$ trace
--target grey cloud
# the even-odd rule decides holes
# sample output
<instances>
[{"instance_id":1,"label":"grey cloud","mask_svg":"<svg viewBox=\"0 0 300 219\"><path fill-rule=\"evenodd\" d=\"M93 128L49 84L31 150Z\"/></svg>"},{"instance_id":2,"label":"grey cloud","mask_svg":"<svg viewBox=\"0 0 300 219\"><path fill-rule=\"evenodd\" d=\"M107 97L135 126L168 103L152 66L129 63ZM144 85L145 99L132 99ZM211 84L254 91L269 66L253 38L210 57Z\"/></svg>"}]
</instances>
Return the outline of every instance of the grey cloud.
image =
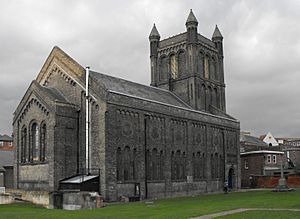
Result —
<instances>
[{"instance_id":1,"label":"grey cloud","mask_svg":"<svg viewBox=\"0 0 300 219\"><path fill-rule=\"evenodd\" d=\"M297 100L300 88L297 84L300 79L300 30L298 26L300 19L299 11L300 1L276 1L272 0L237 1L231 0L195 1L191 0L185 1L176 0L170 1L147 0L111 1L61 1L57 0L49 1L1 1L0 6L0 99L1 103L0 124L0 133L11 133L12 129L11 124L13 112L31 82L36 76L54 45L59 46L82 65L90 65L94 70L146 84L150 82L149 50L148 35L154 21L163 38L185 31L185 20L191 7L199 21L198 31L210 39L216 23L224 36L225 52L225 70L227 89L227 111L240 120L242 129L251 131L255 136L270 131L277 136L300 136L298 126L300 117L299 110L300 105Z\"/></svg>"}]
</instances>

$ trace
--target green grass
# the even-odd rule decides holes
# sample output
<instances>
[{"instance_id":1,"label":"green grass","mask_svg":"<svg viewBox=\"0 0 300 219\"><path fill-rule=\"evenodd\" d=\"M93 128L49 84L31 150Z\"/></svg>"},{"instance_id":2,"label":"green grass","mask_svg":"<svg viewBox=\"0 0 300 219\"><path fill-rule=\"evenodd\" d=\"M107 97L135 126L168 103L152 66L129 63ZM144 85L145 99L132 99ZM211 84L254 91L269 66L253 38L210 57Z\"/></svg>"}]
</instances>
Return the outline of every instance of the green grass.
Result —
<instances>
[{"instance_id":1,"label":"green grass","mask_svg":"<svg viewBox=\"0 0 300 219\"><path fill-rule=\"evenodd\" d=\"M104 208L91 210L70 211L60 210L51 210L28 204L22 204L0 205L0 219L13 219L17 218L28 219L65 219L69 218L76 219L87 219L112 218L110 219L126 218L130 219L137 218L186 218L241 208L300 208L300 190L295 190L297 191L285 193L274 193L270 191L236 192L225 195L223 194L205 195L193 197L183 197L157 200L152 204L147 204L143 202L122 204L111 204ZM257 212L246 212L245 215L253 213ZM272 212L266 212L267 215ZM294 218L293 214L290 218Z\"/></svg>"},{"instance_id":2,"label":"green grass","mask_svg":"<svg viewBox=\"0 0 300 219\"><path fill-rule=\"evenodd\" d=\"M248 212L239 213L225 216L221 217L217 217L217 218L222 219L254 219L252 218L259 219L264 219L268 218L277 219L282 219L286 218L295 219L300 219L300 212L282 211L246 211Z\"/></svg>"}]
</instances>

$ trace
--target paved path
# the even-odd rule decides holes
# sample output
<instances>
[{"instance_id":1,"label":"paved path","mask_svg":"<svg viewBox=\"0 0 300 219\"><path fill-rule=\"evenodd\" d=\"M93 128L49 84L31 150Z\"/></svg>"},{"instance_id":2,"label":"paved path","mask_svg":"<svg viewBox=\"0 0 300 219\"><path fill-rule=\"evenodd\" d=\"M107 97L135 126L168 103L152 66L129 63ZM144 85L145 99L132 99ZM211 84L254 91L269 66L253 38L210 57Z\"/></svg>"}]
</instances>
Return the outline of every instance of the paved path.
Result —
<instances>
[{"instance_id":1,"label":"paved path","mask_svg":"<svg viewBox=\"0 0 300 219\"><path fill-rule=\"evenodd\" d=\"M213 218L227 215L232 214L248 211L258 211L256 210L263 211L293 211L300 212L300 209L283 209L265 208L240 208L238 209L227 211L205 215L197 217L191 218L192 219L209 219Z\"/></svg>"}]
</instances>

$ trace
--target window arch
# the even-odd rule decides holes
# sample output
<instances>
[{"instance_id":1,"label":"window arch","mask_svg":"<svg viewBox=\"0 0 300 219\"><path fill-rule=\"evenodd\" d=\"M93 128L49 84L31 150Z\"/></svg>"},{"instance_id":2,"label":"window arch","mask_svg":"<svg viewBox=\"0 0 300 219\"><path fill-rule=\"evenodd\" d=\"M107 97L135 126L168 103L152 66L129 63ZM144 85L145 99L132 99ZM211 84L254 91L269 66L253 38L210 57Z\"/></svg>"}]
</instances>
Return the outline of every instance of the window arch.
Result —
<instances>
[{"instance_id":1,"label":"window arch","mask_svg":"<svg viewBox=\"0 0 300 219\"><path fill-rule=\"evenodd\" d=\"M206 89L205 84L202 84L201 86L200 99L200 103L201 109L205 110L206 102Z\"/></svg>"},{"instance_id":2,"label":"window arch","mask_svg":"<svg viewBox=\"0 0 300 219\"><path fill-rule=\"evenodd\" d=\"M37 161L39 160L40 150L39 133L39 127L37 123L36 122L32 122L31 124L30 137L29 154L29 160L30 162Z\"/></svg>"},{"instance_id":3,"label":"window arch","mask_svg":"<svg viewBox=\"0 0 300 219\"><path fill-rule=\"evenodd\" d=\"M24 126L21 131L21 163L25 163L26 162L26 158L27 144L27 128Z\"/></svg>"},{"instance_id":4,"label":"window arch","mask_svg":"<svg viewBox=\"0 0 300 219\"><path fill-rule=\"evenodd\" d=\"M162 56L161 58L160 56L160 69L159 67L160 71L159 69L160 74L159 75L159 79L163 81L163 80L167 80L168 78L168 60L166 56Z\"/></svg>"},{"instance_id":5,"label":"window arch","mask_svg":"<svg viewBox=\"0 0 300 219\"><path fill-rule=\"evenodd\" d=\"M179 75L184 75L184 74L186 71L186 54L184 50L180 50L178 54L178 69Z\"/></svg>"},{"instance_id":6,"label":"window arch","mask_svg":"<svg viewBox=\"0 0 300 219\"><path fill-rule=\"evenodd\" d=\"M216 88L214 88L212 94L212 105L216 107L218 107L218 99L217 101L218 97L218 92Z\"/></svg>"},{"instance_id":7,"label":"window arch","mask_svg":"<svg viewBox=\"0 0 300 219\"><path fill-rule=\"evenodd\" d=\"M178 77L178 65L175 54L171 54L173 55L170 55L170 68L171 78L173 79L177 79Z\"/></svg>"},{"instance_id":8,"label":"window arch","mask_svg":"<svg viewBox=\"0 0 300 219\"><path fill-rule=\"evenodd\" d=\"M40 139L40 161L44 162L45 160L46 162L46 154L47 142L47 138L46 140L47 136L46 134L47 132L47 128L45 123L44 122L41 124Z\"/></svg>"},{"instance_id":9,"label":"window arch","mask_svg":"<svg viewBox=\"0 0 300 219\"><path fill-rule=\"evenodd\" d=\"M204 77L207 79L211 78L210 77L210 58L207 54L204 59Z\"/></svg>"},{"instance_id":10,"label":"window arch","mask_svg":"<svg viewBox=\"0 0 300 219\"><path fill-rule=\"evenodd\" d=\"M197 71L200 75L200 76L204 77L205 76L204 74L205 58L203 51L199 51L201 52L198 54L199 59L198 57L197 66Z\"/></svg>"},{"instance_id":11,"label":"window arch","mask_svg":"<svg viewBox=\"0 0 300 219\"><path fill-rule=\"evenodd\" d=\"M123 165L122 164L122 152L120 147L118 147L117 150L116 158L117 168L116 167L117 171L116 170L117 174L117 181L121 181L123 177L122 178L122 174L123 176L122 171L123 173L122 169Z\"/></svg>"},{"instance_id":12,"label":"window arch","mask_svg":"<svg viewBox=\"0 0 300 219\"><path fill-rule=\"evenodd\" d=\"M126 145L124 152L124 157L123 162L124 160L124 181L127 181L131 179L130 174L131 176L130 171L130 148L127 146Z\"/></svg>"}]
</instances>

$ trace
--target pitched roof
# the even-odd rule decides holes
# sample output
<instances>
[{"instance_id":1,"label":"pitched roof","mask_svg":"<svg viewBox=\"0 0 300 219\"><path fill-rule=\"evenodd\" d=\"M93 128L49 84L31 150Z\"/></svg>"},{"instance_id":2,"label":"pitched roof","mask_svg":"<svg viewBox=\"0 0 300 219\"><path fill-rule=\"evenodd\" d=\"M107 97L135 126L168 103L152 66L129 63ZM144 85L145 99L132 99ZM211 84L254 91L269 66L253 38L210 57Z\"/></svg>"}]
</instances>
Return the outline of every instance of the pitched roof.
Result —
<instances>
[{"instance_id":1,"label":"pitched roof","mask_svg":"<svg viewBox=\"0 0 300 219\"><path fill-rule=\"evenodd\" d=\"M12 137L9 136L5 134L3 135L0 134L0 141L12 141L13 140Z\"/></svg>"},{"instance_id":2,"label":"pitched roof","mask_svg":"<svg viewBox=\"0 0 300 219\"><path fill-rule=\"evenodd\" d=\"M0 167L3 166L13 166L14 160L14 151L0 151Z\"/></svg>"},{"instance_id":3,"label":"pitched roof","mask_svg":"<svg viewBox=\"0 0 300 219\"><path fill-rule=\"evenodd\" d=\"M104 85L105 88L110 92L115 93L119 93L144 99L163 103L186 108L191 109L191 107L180 99L173 93L167 90L162 89L133 82L123 79L115 77L92 71L90 71L91 77L95 78L99 83Z\"/></svg>"},{"instance_id":4,"label":"pitched roof","mask_svg":"<svg viewBox=\"0 0 300 219\"><path fill-rule=\"evenodd\" d=\"M261 146L269 146L266 143L256 137L248 135L245 135L241 134L240 137L240 142L242 142L254 145Z\"/></svg>"}]
</instances>

